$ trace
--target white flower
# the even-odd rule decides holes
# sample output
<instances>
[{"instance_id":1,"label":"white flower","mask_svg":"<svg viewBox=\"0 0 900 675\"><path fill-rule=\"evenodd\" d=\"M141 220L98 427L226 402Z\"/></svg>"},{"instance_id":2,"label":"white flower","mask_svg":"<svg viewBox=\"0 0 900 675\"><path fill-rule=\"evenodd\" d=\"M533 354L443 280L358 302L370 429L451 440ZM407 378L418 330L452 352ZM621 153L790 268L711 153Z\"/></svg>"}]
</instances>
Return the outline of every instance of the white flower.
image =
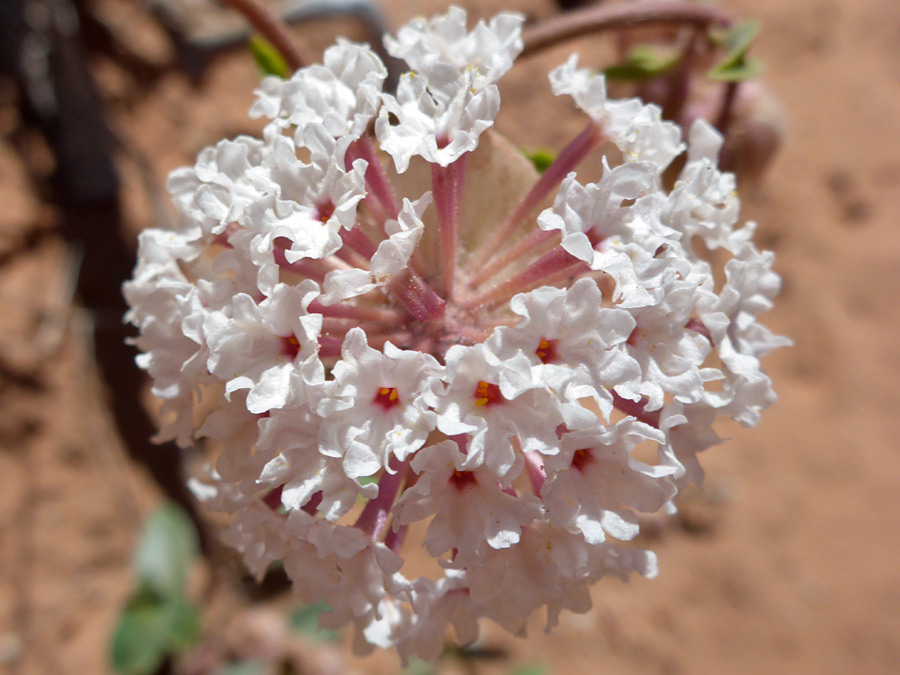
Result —
<instances>
[{"instance_id":1,"label":"white flower","mask_svg":"<svg viewBox=\"0 0 900 675\"><path fill-rule=\"evenodd\" d=\"M506 491L498 485L494 476L485 468L468 468L467 458L454 441L447 441L421 450L412 461L412 467L419 476L415 484L405 492L396 505L396 525L400 526L422 520L433 515L424 544L430 555L438 557L451 550L455 551L451 561L454 566L466 567L477 563L483 559L489 547L495 549L509 548L518 542L522 527L541 516L540 501L533 495L517 496Z\"/></svg>"},{"instance_id":2,"label":"white flower","mask_svg":"<svg viewBox=\"0 0 900 675\"><path fill-rule=\"evenodd\" d=\"M622 150L625 161L647 161L653 164L657 172L662 172L683 149L679 126L662 120L660 109L652 104L643 104L639 99L617 100L608 100L604 76L586 69L577 69L578 55L572 54L566 63L551 72L550 79L554 95L570 95L578 107L589 115L601 128L608 138Z\"/></svg>"},{"instance_id":3,"label":"white flower","mask_svg":"<svg viewBox=\"0 0 900 675\"><path fill-rule=\"evenodd\" d=\"M310 508L313 503L321 515L329 521L334 521L348 512L355 504L359 495L371 499L377 495L377 486L373 484L361 485L341 471L340 460L321 454L317 442L321 420L310 405L290 405L271 410L266 418L259 420L259 433L256 445L258 453L269 460L258 474L257 483L267 485L274 489L281 488L280 503L290 511Z\"/></svg>"},{"instance_id":4,"label":"white flower","mask_svg":"<svg viewBox=\"0 0 900 675\"><path fill-rule=\"evenodd\" d=\"M323 421L319 435L320 451L327 456L342 457L345 474L351 478L370 476L382 469L389 469L389 460L394 456L401 462L422 446L435 426L436 415L427 409L423 395L430 391L441 372L438 362L428 354L399 350L388 342L383 353L367 346L365 334L360 328L355 328L348 332L343 344L342 358L333 369L335 385L319 402L317 410Z\"/></svg>"},{"instance_id":5,"label":"white flower","mask_svg":"<svg viewBox=\"0 0 900 675\"><path fill-rule=\"evenodd\" d=\"M465 572L461 570L447 569L442 578L435 582L422 576L413 582L411 601L415 617L415 625L404 634L398 644L399 652L406 654L417 654L420 658L430 661L438 657L445 648L445 630L448 625L453 625L459 644L471 644L478 637L478 617L472 606L471 596L466 585Z\"/></svg>"},{"instance_id":6,"label":"white flower","mask_svg":"<svg viewBox=\"0 0 900 675\"><path fill-rule=\"evenodd\" d=\"M209 347L208 367L210 372L225 381L225 393L248 388L247 407L250 412L259 414L282 406L293 397L304 399L305 389L323 381L324 371L317 355L319 332L323 323L320 315L305 313L308 306L318 292L318 286L308 279L298 286L280 284L273 289L272 295L259 304L246 294L236 294L228 307L208 313L203 324L204 337Z\"/></svg>"},{"instance_id":7,"label":"white flower","mask_svg":"<svg viewBox=\"0 0 900 675\"><path fill-rule=\"evenodd\" d=\"M342 246L340 230L354 228L357 206L365 195L365 174L367 163L363 160L356 160L349 171L345 171L343 159L348 140L336 141L318 129L310 133L311 163L303 163L297 157L297 146L289 139L279 136L272 139L268 169L273 185L272 193L262 195L246 209L238 222L239 227L227 237L230 245L248 252L250 260L260 268L260 283L262 290L277 282L276 265L278 251L290 264L305 258L323 259L337 252Z\"/></svg>"},{"instance_id":8,"label":"white flower","mask_svg":"<svg viewBox=\"0 0 900 675\"><path fill-rule=\"evenodd\" d=\"M665 284L677 273L686 274L690 267L688 260L679 260L680 247L677 233L661 224L658 213L662 203L653 166L645 162L634 162L613 168L605 167L604 176L599 182L582 186L572 173L564 180L553 206L539 214L538 225L545 230L559 229L563 236L562 245L571 255L590 264L592 269L604 272L617 282L613 299L625 307L645 306L658 302Z\"/></svg>"},{"instance_id":9,"label":"white flower","mask_svg":"<svg viewBox=\"0 0 900 675\"><path fill-rule=\"evenodd\" d=\"M466 468L471 469L485 463L498 479L513 480L522 469L522 453L535 452L553 454L559 450L555 428L563 422L560 402L547 390L534 381L531 375L531 362L522 352L502 361L482 343L469 347L454 345L445 354L446 367L444 377L447 384L445 391L430 393L427 399L438 415L437 427L448 436L466 435L467 449ZM518 451L513 445L513 438L520 444Z\"/></svg>"},{"instance_id":10,"label":"white flower","mask_svg":"<svg viewBox=\"0 0 900 675\"><path fill-rule=\"evenodd\" d=\"M303 602L328 602L324 627L353 626L356 652L394 646L402 657L436 658L451 625L462 642L475 640L483 618L521 635L532 613L545 606L549 630L563 611L585 612L591 607L590 584L606 576L657 575L656 556L631 545L639 530L639 514L675 511L677 490L704 477L698 454L721 441L713 426L723 415L752 426L776 397L760 359L788 341L758 323L781 288L772 254L753 247L753 223L740 226L734 177L716 168L721 138L704 122L693 125L686 162L672 191L666 189L662 174L682 149L680 130L640 101L609 101L602 76L578 69L575 56L550 75L554 91L571 95L592 121L523 199L519 179L530 166L500 136L478 146L500 109L497 83L521 49L521 15L502 14L467 31L465 11L453 7L443 16L415 21L387 40L389 51L410 65L394 96L383 92L385 68L368 47L341 40L325 52L324 64L301 69L288 81L264 80L251 114L271 118L261 140L240 137L203 150L194 166L174 172L168 183L179 215L174 230L147 230L140 238L138 266L123 289L131 308L125 318L139 329L137 363L147 371L162 402L160 439L215 450L205 483L191 482L197 497L229 518L222 535L258 578L279 560ZM603 177L582 185L575 168L598 135L615 142L619 151L603 158ZM405 535L419 531L435 569L417 578L405 578ZM519 227L509 242L480 229ZM527 213L545 194L554 202L535 218ZM718 248L716 266L701 253ZM402 179L381 165L391 160Z\"/></svg>"},{"instance_id":11,"label":"white flower","mask_svg":"<svg viewBox=\"0 0 900 675\"><path fill-rule=\"evenodd\" d=\"M733 174L720 172L716 165L723 140L720 134L704 120L698 119L691 127L687 161L667 201L662 217L665 224L683 233L686 237L701 236L709 248L714 249L728 244L732 229L738 220L740 204L736 191L736 182Z\"/></svg>"},{"instance_id":12,"label":"white flower","mask_svg":"<svg viewBox=\"0 0 900 675\"><path fill-rule=\"evenodd\" d=\"M323 56L324 64L301 68L287 81L273 76L265 78L256 93L257 99L249 111L252 118L264 116L275 121L276 129L292 125L297 127L300 138L305 138L305 130L312 125L320 125L334 137L348 136L355 139L361 136L378 109L383 83L388 73L379 57L366 45L357 44L339 37L337 44L327 49Z\"/></svg>"},{"instance_id":13,"label":"white flower","mask_svg":"<svg viewBox=\"0 0 900 675\"><path fill-rule=\"evenodd\" d=\"M385 36L385 45L391 55L405 61L413 71L429 75L437 63L448 63L462 71L468 68L474 69L491 82L498 80L512 67L514 60L522 50L521 28L525 17L519 13L502 12L491 18L489 22L479 21L471 32L466 31L466 11L458 6L451 6L446 14L436 16L430 19L416 18L399 30L396 38Z\"/></svg>"},{"instance_id":14,"label":"white flower","mask_svg":"<svg viewBox=\"0 0 900 675\"><path fill-rule=\"evenodd\" d=\"M178 265L178 253L193 258L195 254L193 247L186 245L184 237L172 232L152 229L142 232L139 241L138 262L133 278L123 286L123 294L131 307L125 318L140 329L140 335L132 341L143 352L136 357L138 365L149 372L153 380L152 393L163 400L161 408L163 425L154 440L158 442L175 439L181 447L191 445L193 436L195 392L213 379L203 366L206 355L205 345L201 337L190 330L193 308L200 304L201 290L192 284Z\"/></svg>"},{"instance_id":15,"label":"white flower","mask_svg":"<svg viewBox=\"0 0 900 675\"><path fill-rule=\"evenodd\" d=\"M423 213L431 201L431 193L427 193L414 202L404 198L403 206L396 220L390 220L385 223L385 231L389 237L381 242L371 260L369 270L358 269L334 270L327 275L324 285L324 292L320 299L323 304L329 305L338 301L365 294L379 287L383 287L397 274L406 268L411 257L423 234L424 224L421 219Z\"/></svg>"},{"instance_id":16,"label":"white flower","mask_svg":"<svg viewBox=\"0 0 900 675\"><path fill-rule=\"evenodd\" d=\"M654 513L661 509L675 494L675 487L665 478L673 469L649 466L633 458L630 452L642 441L664 442L664 434L648 425L626 419L607 428L597 425L591 430L569 432L563 436L561 455L546 460L550 476L540 493L552 522L572 532L580 532L588 543L594 545L605 541L608 535L620 540L630 540L640 531L633 512Z\"/></svg>"},{"instance_id":17,"label":"white flower","mask_svg":"<svg viewBox=\"0 0 900 675\"><path fill-rule=\"evenodd\" d=\"M181 215L180 229L192 233L197 238L203 235L222 235L228 225L241 219L246 209L262 196L273 191L272 181L264 166L267 156L267 145L262 141L242 135L234 140L222 140L216 146L205 148L199 155L195 166L175 170L169 177L167 186Z\"/></svg>"},{"instance_id":18,"label":"white flower","mask_svg":"<svg viewBox=\"0 0 900 675\"><path fill-rule=\"evenodd\" d=\"M500 100L498 88L474 70L460 72L451 65L439 63L426 75L403 74L398 85L396 97L387 94L383 95L383 106L375 124L376 134L383 150L391 155L399 174L406 171L413 156L420 156L429 162L447 166L475 148L482 133L492 126L499 109ZM390 114L397 118L396 125L390 122Z\"/></svg>"},{"instance_id":19,"label":"white flower","mask_svg":"<svg viewBox=\"0 0 900 675\"><path fill-rule=\"evenodd\" d=\"M771 270L775 255L770 252L760 253L749 243L738 256L728 261L725 267L726 283L713 305L700 311L700 321L709 330L711 339L724 366L725 377L721 392L708 392L706 398L714 407L721 408L737 420L748 426L754 426L759 422L761 410L770 406L776 399L769 377L762 371L759 359L778 347L789 346L793 343L787 338L775 335L755 319L759 314L770 309L781 285L780 277Z\"/></svg>"},{"instance_id":20,"label":"white flower","mask_svg":"<svg viewBox=\"0 0 900 675\"><path fill-rule=\"evenodd\" d=\"M642 377L639 394L649 397L645 407L648 411L661 409L667 393L684 402L696 402L703 397L703 382L721 379L721 374L716 368L701 368L711 349L709 342L703 335L687 327L696 303L704 292L689 281L673 281L665 287L662 299L656 304L629 310L635 321L635 328L628 340L628 353L641 365Z\"/></svg>"},{"instance_id":21,"label":"white flower","mask_svg":"<svg viewBox=\"0 0 900 675\"><path fill-rule=\"evenodd\" d=\"M518 353L528 356L537 381L571 401L588 397L594 398L603 414L607 419L612 409L612 388L626 395L636 390L640 380L640 365L626 352L625 345L635 327L634 319L626 310L603 306L603 296L596 284L587 279L580 279L568 290L546 287L515 296L510 303L510 309L523 318L513 327L500 327L486 344L501 358L509 358ZM587 420L594 419L594 415L580 406L566 406L561 410L569 427L582 426L587 411Z\"/></svg>"}]
</instances>

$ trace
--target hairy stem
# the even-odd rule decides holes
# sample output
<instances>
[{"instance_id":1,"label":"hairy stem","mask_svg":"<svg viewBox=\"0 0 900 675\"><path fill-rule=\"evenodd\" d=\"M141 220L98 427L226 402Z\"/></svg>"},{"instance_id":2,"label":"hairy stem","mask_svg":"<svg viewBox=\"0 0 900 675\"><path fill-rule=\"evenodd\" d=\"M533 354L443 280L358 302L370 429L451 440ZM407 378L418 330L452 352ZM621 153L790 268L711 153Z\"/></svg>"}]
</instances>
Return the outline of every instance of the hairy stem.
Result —
<instances>
[{"instance_id":1,"label":"hairy stem","mask_svg":"<svg viewBox=\"0 0 900 675\"><path fill-rule=\"evenodd\" d=\"M538 229L533 231L504 253L498 258L492 260L490 265L484 267L471 278L468 285L473 288L488 279L498 274L514 261L520 257L532 251L537 247L560 235L558 230L542 230Z\"/></svg>"},{"instance_id":2,"label":"hairy stem","mask_svg":"<svg viewBox=\"0 0 900 675\"><path fill-rule=\"evenodd\" d=\"M540 258L527 268L490 290L466 303L466 308L473 308L485 305L492 305L528 288L550 276L572 267L585 264L560 246Z\"/></svg>"},{"instance_id":3,"label":"hairy stem","mask_svg":"<svg viewBox=\"0 0 900 675\"><path fill-rule=\"evenodd\" d=\"M340 303L333 305L323 305L317 300L313 300L308 307L309 313L318 313L328 317L352 318L361 321L380 321L386 323L395 324L401 322L404 318L403 314L392 309L375 307L355 306Z\"/></svg>"},{"instance_id":4,"label":"hairy stem","mask_svg":"<svg viewBox=\"0 0 900 675\"><path fill-rule=\"evenodd\" d=\"M350 230L341 228L340 235L343 243L369 262L377 249L375 242L357 225Z\"/></svg>"},{"instance_id":5,"label":"hairy stem","mask_svg":"<svg viewBox=\"0 0 900 675\"><path fill-rule=\"evenodd\" d=\"M422 322L426 322L438 319L444 316L445 312L446 302L429 287L416 272L407 267L392 278L387 287L392 295L413 317Z\"/></svg>"},{"instance_id":6,"label":"hairy stem","mask_svg":"<svg viewBox=\"0 0 900 675\"><path fill-rule=\"evenodd\" d=\"M437 164L432 165L432 186L438 217L440 240L440 261L442 273L441 279L443 296L449 299L452 295L455 277L458 242L458 181L455 163L452 163L445 168Z\"/></svg>"},{"instance_id":7,"label":"hairy stem","mask_svg":"<svg viewBox=\"0 0 900 675\"><path fill-rule=\"evenodd\" d=\"M384 170L373 144L367 135L362 135L351 147L354 156L364 159L368 164L365 176L368 188L381 204L389 219L396 219L400 209L400 204L393 187Z\"/></svg>"}]
</instances>

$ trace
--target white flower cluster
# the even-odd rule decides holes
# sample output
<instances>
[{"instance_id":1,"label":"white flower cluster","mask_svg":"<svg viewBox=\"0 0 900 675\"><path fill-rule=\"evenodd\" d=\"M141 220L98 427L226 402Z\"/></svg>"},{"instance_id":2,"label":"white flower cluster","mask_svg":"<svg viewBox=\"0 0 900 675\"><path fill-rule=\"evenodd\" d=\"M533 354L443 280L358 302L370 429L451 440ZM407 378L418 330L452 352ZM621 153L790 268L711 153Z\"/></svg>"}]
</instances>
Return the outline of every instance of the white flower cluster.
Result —
<instances>
[{"instance_id":1,"label":"white flower cluster","mask_svg":"<svg viewBox=\"0 0 900 675\"><path fill-rule=\"evenodd\" d=\"M145 230L133 279L124 286L142 365L150 374L165 417L159 438L187 445L204 438L221 449L208 481L193 486L210 507L232 515L225 537L258 576L281 559L304 601L327 600L326 627L356 626L356 647L395 646L402 656L436 657L450 625L461 642L473 641L484 616L519 634L536 608L547 607L549 628L562 610L587 611L589 584L606 575L657 574L654 553L623 544L638 535L637 514L672 509L678 489L703 477L695 455L719 440L711 425L722 414L752 427L776 397L758 359L786 342L756 322L780 289L771 254L751 244L752 224L736 227L739 209L733 177L716 169L721 137L702 121L691 128L686 159L672 190L664 189L662 174L684 149L679 129L639 100L607 101L602 77L577 68L574 58L550 75L555 93L570 95L590 119L575 151L564 151L538 184L558 190L552 206L515 230L521 238L500 242L500 250L466 251L457 223L465 190L465 161L500 110L497 82L522 48L520 15L502 14L468 32L465 12L455 8L444 16L412 22L386 41L388 51L411 65L394 95L382 90L387 70L367 46L341 41L326 51L323 64L301 69L289 80L265 79L251 112L270 120L261 140L242 136L203 150L195 166L173 172L168 185L181 217L175 230ZM623 160L595 183L580 183L573 165L603 141L615 143ZM399 173L429 167L433 191L400 196L383 165L387 154ZM438 573L413 579L403 573L405 535L420 538ZM728 255L723 272L698 256L699 243ZM462 264L467 254L489 262L476 271Z\"/></svg>"}]
</instances>

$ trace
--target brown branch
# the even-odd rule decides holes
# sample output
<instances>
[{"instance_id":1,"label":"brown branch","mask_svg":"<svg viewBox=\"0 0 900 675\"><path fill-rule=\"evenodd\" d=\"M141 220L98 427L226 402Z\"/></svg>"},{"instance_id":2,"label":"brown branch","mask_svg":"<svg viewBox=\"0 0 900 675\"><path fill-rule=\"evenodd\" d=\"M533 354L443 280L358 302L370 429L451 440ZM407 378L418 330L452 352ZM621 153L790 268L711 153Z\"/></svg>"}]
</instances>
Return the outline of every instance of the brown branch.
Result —
<instances>
[{"instance_id":1,"label":"brown branch","mask_svg":"<svg viewBox=\"0 0 900 675\"><path fill-rule=\"evenodd\" d=\"M523 31L524 48L522 56L530 55L564 41L585 35L617 29L662 24L691 25L704 28L711 25L726 27L732 23L731 16L714 6L679 0L670 2L658 1L610 5L599 5L569 12L542 22Z\"/></svg>"},{"instance_id":2,"label":"brown branch","mask_svg":"<svg viewBox=\"0 0 900 675\"><path fill-rule=\"evenodd\" d=\"M295 37L290 31L284 22L256 0L221 0L222 3L241 13L245 17L252 27L274 46L282 56L292 72L313 62L297 43Z\"/></svg>"}]
</instances>

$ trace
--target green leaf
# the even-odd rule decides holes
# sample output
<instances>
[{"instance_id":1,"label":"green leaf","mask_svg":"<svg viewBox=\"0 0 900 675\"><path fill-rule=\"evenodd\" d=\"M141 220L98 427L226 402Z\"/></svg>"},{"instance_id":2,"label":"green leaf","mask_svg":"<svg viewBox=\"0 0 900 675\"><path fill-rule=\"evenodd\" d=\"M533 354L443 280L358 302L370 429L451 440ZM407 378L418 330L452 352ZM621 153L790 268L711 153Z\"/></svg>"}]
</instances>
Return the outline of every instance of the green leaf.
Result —
<instances>
[{"instance_id":1,"label":"green leaf","mask_svg":"<svg viewBox=\"0 0 900 675\"><path fill-rule=\"evenodd\" d=\"M682 57L681 53L661 48L654 45L636 45L631 48L625 61L606 68L603 72L607 79L625 81L642 81L665 74L677 66Z\"/></svg>"},{"instance_id":2,"label":"green leaf","mask_svg":"<svg viewBox=\"0 0 900 675\"><path fill-rule=\"evenodd\" d=\"M710 36L711 40L726 51L726 56L712 67L707 73L708 78L721 81L736 82L742 81L759 76L762 71L762 65L760 61L747 56L747 52L755 39L760 29L760 22L755 20L738 24L729 29L722 31L711 31Z\"/></svg>"},{"instance_id":3,"label":"green leaf","mask_svg":"<svg viewBox=\"0 0 900 675\"><path fill-rule=\"evenodd\" d=\"M435 663L430 663L417 657L411 657L407 666L402 672L405 675L434 675L437 671L437 667Z\"/></svg>"},{"instance_id":4,"label":"green leaf","mask_svg":"<svg viewBox=\"0 0 900 675\"><path fill-rule=\"evenodd\" d=\"M537 149L532 151L523 151L523 153L533 164L538 172L538 173L543 174L556 158L556 155L551 150L545 149Z\"/></svg>"},{"instance_id":5,"label":"green leaf","mask_svg":"<svg viewBox=\"0 0 900 675\"><path fill-rule=\"evenodd\" d=\"M149 675L156 671L167 656L180 652L194 644L200 633L200 614L198 609L181 597L165 597L159 595L147 585L142 585L125 606L114 631L111 648L111 661L113 670L121 675Z\"/></svg>"},{"instance_id":6,"label":"green leaf","mask_svg":"<svg viewBox=\"0 0 900 675\"><path fill-rule=\"evenodd\" d=\"M135 567L140 583L149 586L161 596L180 596L184 593L189 566L198 555L198 544L197 535L191 520L179 507L170 503L164 505L153 514L147 522L135 555Z\"/></svg>"},{"instance_id":7,"label":"green leaf","mask_svg":"<svg viewBox=\"0 0 900 675\"><path fill-rule=\"evenodd\" d=\"M735 25L727 29L710 29L710 39L716 44L727 51L730 55L746 53L758 34L761 26L759 20L749 20Z\"/></svg>"},{"instance_id":8,"label":"green leaf","mask_svg":"<svg viewBox=\"0 0 900 675\"><path fill-rule=\"evenodd\" d=\"M263 75L274 75L286 80L290 74L290 70L285 60L279 51L268 41L260 35L253 35L250 39L249 45L257 66Z\"/></svg>"},{"instance_id":9,"label":"green leaf","mask_svg":"<svg viewBox=\"0 0 900 675\"><path fill-rule=\"evenodd\" d=\"M320 629L318 623L320 615L331 610L330 606L326 602L322 601L317 603L300 607L291 614L290 619L291 628L295 631L303 633L306 637L319 642L334 642L341 638L337 632L330 630Z\"/></svg>"},{"instance_id":10,"label":"green leaf","mask_svg":"<svg viewBox=\"0 0 900 675\"><path fill-rule=\"evenodd\" d=\"M510 675L545 675L549 672L545 665L538 663L530 664L517 667L510 672Z\"/></svg>"},{"instance_id":11,"label":"green leaf","mask_svg":"<svg viewBox=\"0 0 900 675\"><path fill-rule=\"evenodd\" d=\"M242 662L235 662L227 664L215 671L215 675L264 675L268 672L266 663L259 661L244 661Z\"/></svg>"},{"instance_id":12,"label":"green leaf","mask_svg":"<svg viewBox=\"0 0 900 675\"><path fill-rule=\"evenodd\" d=\"M744 57L740 62L730 65L718 64L707 72L707 77L714 80L729 82L739 82L749 80L760 76L763 71L763 66L761 60Z\"/></svg>"}]
</instances>

